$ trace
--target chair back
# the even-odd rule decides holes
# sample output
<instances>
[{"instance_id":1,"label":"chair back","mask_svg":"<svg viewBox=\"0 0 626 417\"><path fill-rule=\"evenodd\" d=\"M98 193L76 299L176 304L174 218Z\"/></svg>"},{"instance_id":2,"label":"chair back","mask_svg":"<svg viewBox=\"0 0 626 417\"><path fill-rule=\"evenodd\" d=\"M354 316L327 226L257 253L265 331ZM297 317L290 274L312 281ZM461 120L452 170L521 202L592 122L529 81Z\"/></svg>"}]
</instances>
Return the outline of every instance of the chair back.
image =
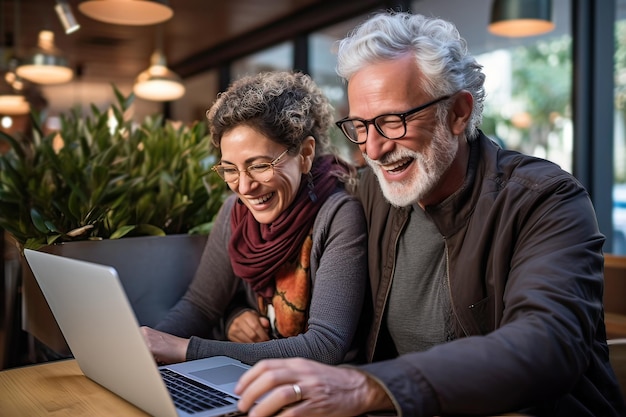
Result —
<instances>
[{"instance_id":1,"label":"chair back","mask_svg":"<svg viewBox=\"0 0 626 417\"><path fill-rule=\"evenodd\" d=\"M609 354L610 362L615 373L623 394L626 399L626 338L621 338L619 339L609 339L607 342L609 349Z\"/></svg>"},{"instance_id":2,"label":"chair back","mask_svg":"<svg viewBox=\"0 0 626 417\"><path fill-rule=\"evenodd\" d=\"M195 273L203 251L207 236L181 234L164 236L131 237L122 239L95 241L81 241L47 246L41 249L45 252L115 267L138 321L142 325L154 326L161 320L185 292ZM22 275L23 283L22 299L23 307L22 328L39 342L60 356L65 357L71 353L46 301L28 266L24 259ZM31 359L38 354L30 352Z\"/></svg>"},{"instance_id":3,"label":"chair back","mask_svg":"<svg viewBox=\"0 0 626 417\"><path fill-rule=\"evenodd\" d=\"M626 338L626 256L621 256L609 254L604 254L604 295L603 297L605 317L605 322L608 339Z\"/></svg>"}]
</instances>

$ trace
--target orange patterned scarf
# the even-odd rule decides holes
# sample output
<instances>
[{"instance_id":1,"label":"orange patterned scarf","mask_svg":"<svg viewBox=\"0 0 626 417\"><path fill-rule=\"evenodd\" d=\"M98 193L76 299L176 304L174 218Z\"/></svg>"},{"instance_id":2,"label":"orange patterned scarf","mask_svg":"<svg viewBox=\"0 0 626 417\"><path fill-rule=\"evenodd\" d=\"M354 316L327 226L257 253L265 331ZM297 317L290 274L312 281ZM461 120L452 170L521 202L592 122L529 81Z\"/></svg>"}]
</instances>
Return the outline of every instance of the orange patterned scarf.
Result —
<instances>
[{"instance_id":1,"label":"orange patterned scarf","mask_svg":"<svg viewBox=\"0 0 626 417\"><path fill-rule=\"evenodd\" d=\"M308 319L308 310L311 290L310 271L310 256L312 245L312 235L309 233L300 251L299 257L292 262L284 263L277 273L275 279L275 291L271 301L272 307L268 307L268 300L258 295L259 313L267 317L269 308L273 308L274 312L273 323L270 323L274 338L288 337L297 335L305 332Z\"/></svg>"}]
</instances>

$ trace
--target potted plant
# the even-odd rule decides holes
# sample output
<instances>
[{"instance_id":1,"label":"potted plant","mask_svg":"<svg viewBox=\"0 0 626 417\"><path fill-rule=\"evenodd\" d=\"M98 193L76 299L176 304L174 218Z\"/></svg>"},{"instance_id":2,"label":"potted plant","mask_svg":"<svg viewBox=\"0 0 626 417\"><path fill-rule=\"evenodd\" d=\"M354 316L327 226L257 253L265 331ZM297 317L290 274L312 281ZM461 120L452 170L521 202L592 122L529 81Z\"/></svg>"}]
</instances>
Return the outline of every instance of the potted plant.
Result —
<instances>
[{"instance_id":1,"label":"potted plant","mask_svg":"<svg viewBox=\"0 0 626 417\"><path fill-rule=\"evenodd\" d=\"M92 106L92 115L83 115L78 109L61 116L60 131L45 136L37 120L33 118L32 138L21 141L0 131L0 138L8 141L13 149L0 157L0 226L10 233L24 247L36 249L46 244L69 241L95 239L116 239L121 237L189 233L208 233L212 219L221 204L225 189L222 181L208 174L215 158L205 124L198 122L189 127L163 121L161 116L147 117L138 127L124 117L134 96L124 97L115 89L118 102L105 113Z\"/></svg>"},{"instance_id":2,"label":"potted plant","mask_svg":"<svg viewBox=\"0 0 626 417\"><path fill-rule=\"evenodd\" d=\"M11 149L0 157L0 227L7 231L19 246L110 265L116 268L140 323L153 325L182 294L194 272L213 219L224 199L226 186L218 177L208 174L217 157L211 146L206 124L197 122L189 126L180 126L153 115L136 125L125 116L134 97L124 96L114 89L117 103L104 112L92 106L90 115L75 109L62 117L59 131L46 134L34 116L32 134L28 139L12 137L0 131L0 138L9 142ZM25 267L22 274L24 311L23 328L57 352L68 353L66 346L29 269Z\"/></svg>"}]
</instances>

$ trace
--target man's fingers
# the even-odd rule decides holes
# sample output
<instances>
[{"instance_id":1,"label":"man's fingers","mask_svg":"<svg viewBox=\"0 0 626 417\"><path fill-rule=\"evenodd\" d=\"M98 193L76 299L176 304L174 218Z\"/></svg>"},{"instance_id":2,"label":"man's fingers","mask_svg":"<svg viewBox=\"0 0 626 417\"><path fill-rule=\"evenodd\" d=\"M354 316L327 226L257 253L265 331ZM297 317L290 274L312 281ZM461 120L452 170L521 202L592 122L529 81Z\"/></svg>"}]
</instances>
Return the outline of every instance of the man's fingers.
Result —
<instances>
[{"instance_id":1,"label":"man's fingers","mask_svg":"<svg viewBox=\"0 0 626 417\"><path fill-rule=\"evenodd\" d=\"M252 405L262 395L280 385L289 383L295 376L290 367L280 366L281 363L289 365L290 360L270 359L260 361L241 376L235 388L235 393L241 397L240 404L247 411Z\"/></svg>"},{"instance_id":2,"label":"man's fingers","mask_svg":"<svg viewBox=\"0 0 626 417\"><path fill-rule=\"evenodd\" d=\"M282 408L289 407L299 402L298 397L297 398L292 384L285 384L276 387L267 395L261 399L255 404L241 404L240 400L240 409L244 410L242 407L248 407L252 406L252 409L248 408L250 417L256 417L275 416Z\"/></svg>"},{"instance_id":3,"label":"man's fingers","mask_svg":"<svg viewBox=\"0 0 626 417\"><path fill-rule=\"evenodd\" d=\"M250 369L245 372L240 378L235 388L235 393L238 395L242 395L243 392L246 391L251 383L260 376L269 370L269 362L272 360L261 360L255 365Z\"/></svg>"}]
</instances>

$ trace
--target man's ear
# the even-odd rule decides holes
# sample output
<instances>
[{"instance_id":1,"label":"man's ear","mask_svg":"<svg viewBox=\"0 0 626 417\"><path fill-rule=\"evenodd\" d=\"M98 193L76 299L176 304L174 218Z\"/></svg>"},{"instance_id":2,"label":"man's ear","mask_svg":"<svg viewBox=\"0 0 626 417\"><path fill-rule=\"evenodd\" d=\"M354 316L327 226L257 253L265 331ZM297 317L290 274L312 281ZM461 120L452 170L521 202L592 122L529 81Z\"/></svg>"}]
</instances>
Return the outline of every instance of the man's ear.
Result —
<instances>
[{"instance_id":1,"label":"man's ear","mask_svg":"<svg viewBox=\"0 0 626 417\"><path fill-rule=\"evenodd\" d=\"M302 173L307 174L310 172L315 155L315 147L316 143L314 137L308 135L303 141L301 145L300 155L301 157L301 169Z\"/></svg>"},{"instance_id":2,"label":"man's ear","mask_svg":"<svg viewBox=\"0 0 626 417\"><path fill-rule=\"evenodd\" d=\"M462 90L455 95L453 105L448 115L449 119L451 132L455 135L460 135L464 133L470 118L473 107L473 96L467 90Z\"/></svg>"}]
</instances>

